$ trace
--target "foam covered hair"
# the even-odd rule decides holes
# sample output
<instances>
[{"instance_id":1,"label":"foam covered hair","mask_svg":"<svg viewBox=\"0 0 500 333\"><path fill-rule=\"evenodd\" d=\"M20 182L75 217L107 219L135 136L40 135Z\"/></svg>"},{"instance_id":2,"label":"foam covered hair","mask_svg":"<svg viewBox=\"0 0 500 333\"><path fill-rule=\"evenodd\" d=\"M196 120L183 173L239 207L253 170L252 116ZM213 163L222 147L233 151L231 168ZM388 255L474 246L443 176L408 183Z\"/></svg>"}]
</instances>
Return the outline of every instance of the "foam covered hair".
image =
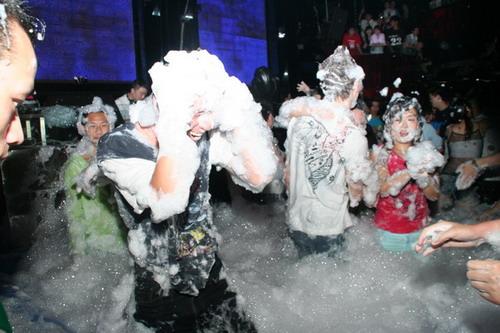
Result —
<instances>
[{"instance_id":1,"label":"foam covered hair","mask_svg":"<svg viewBox=\"0 0 500 333\"><path fill-rule=\"evenodd\" d=\"M116 121L116 115L113 108L109 105L104 104L101 98L96 95L93 99L92 104L86 105L79 108L79 113L77 121L77 125L78 133L82 136L86 136L86 133L84 127L86 123L86 118L89 113L102 112L104 113L109 123L111 129L113 129Z\"/></svg>"},{"instance_id":2,"label":"foam covered hair","mask_svg":"<svg viewBox=\"0 0 500 333\"><path fill-rule=\"evenodd\" d=\"M353 88L355 80L363 80L365 76L363 69L359 66L351 56L347 48L343 46L338 46L332 55L331 55L320 64L316 76L320 81L320 85L327 99L334 100L338 97L344 99L348 97Z\"/></svg>"},{"instance_id":3,"label":"foam covered hair","mask_svg":"<svg viewBox=\"0 0 500 333\"><path fill-rule=\"evenodd\" d=\"M391 130L392 124L395 118L401 116L403 113L408 111L412 108L416 109L419 126L418 132L414 139L413 143L419 142L421 139L421 134L423 125L422 110L421 106L417 99L413 97L404 96L398 94L396 98L392 98L387 107L382 118L384 122L384 138L386 141L386 145L389 149L393 147L393 141L391 135Z\"/></svg>"}]
</instances>

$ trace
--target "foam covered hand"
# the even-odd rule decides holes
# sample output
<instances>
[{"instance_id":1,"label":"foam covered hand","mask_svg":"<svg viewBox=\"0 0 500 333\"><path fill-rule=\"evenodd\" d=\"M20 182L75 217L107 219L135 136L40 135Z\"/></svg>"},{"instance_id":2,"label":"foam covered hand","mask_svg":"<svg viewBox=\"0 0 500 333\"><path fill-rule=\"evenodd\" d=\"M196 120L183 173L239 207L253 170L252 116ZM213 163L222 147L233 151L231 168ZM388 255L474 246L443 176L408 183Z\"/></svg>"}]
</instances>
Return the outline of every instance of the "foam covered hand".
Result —
<instances>
[{"instance_id":1,"label":"foam covered hand","mask_svg":"<svg viewBox=\"0 0 500 333\"><path fill-rule=\"evenodd\" d=\"M225 132L231 131L237 128L244 126L248 119L255 115L260 113L261 106L253 100L253 97L245 84L241 82L235 77L229 77L219 83L220 87L220 98L213 102L208 110L213 111L214 121L220 131Z\"/></svg>"},{"instance_id":2,"label":"foam covered hand","mask_svg":"<svg viewBox=\"0 0 500 333\"><path fill-rule=\"evenodd\" d=\"M472 161L468 161L461 164L457 167L456 172L458 175L455 185L458 190L463 190L469 188L479 176L482 170Z\"/></svg>"},{"instance_id":3,"label":"foam covered hand","mask_svg":"<svg viewBox=\"0 0 500 333\"><path fill-rule=\"evenodd\" d=\"M473 247L481 244L485 241L482 236L476 232L474 225L466 225L442 220L437 223L423 229L419 237L415 248L417 252L426 256L432 253L441 247Z\"/></svg>"},{"instance_id":4,"label":"foam covered hand","mask_svg":"<svg viewBox=\"0 0 500 333\"><path fill-rule=\"evenodd\" d=\"M97 179L99 175L100 171L97 164L95 160L79 175L78 175L75 181L76 185L76 189L78 193L83 193L87 196L91 198L95 198L96 194Z\"/></svg>"}]
</instances>

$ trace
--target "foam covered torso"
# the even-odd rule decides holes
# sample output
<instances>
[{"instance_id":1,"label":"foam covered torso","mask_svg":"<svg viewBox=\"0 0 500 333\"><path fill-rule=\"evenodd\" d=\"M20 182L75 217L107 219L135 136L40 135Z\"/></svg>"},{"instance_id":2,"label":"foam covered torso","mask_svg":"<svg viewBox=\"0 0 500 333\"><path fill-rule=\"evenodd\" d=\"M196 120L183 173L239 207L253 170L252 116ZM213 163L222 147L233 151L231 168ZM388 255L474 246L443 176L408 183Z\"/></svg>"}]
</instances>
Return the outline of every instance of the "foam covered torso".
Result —
<instances>
[{"instance_id":1,"label":"foam covered torso","mask_svg":"<svg viewBox=\"0 0 500 333\"><path fill-rule=\"evenodd\" d=\"M376 226L381 229L394 233L409 233L414 232L422 228L428 215L428 207L426 199L423 192L414 181L409 181L396 196L380 197L377 204L374 220ZM392 175L399 171L407 169L405 160L391 150L388 160L387 165L389 175Z\"/></svg>"},{"instance_id":2,"label":"foam covered torso","mask_svg":"<svg viewBox=\"0 0 500 333\"><path fill-rule=\"evenodd\" d=\"M215 237L215 230L212 224L209 202L208 184L210 168L209 159L209 142L205 135L198 143L198 148L200 155L200 164L190 189L190 195L188 204L184 212L173 216L159 223L151 222L151 209L146 209L140 214L136 213L121 193L116 192L120 215L129 229L129 248L134 258L136 264L160 275L167 271L169 280L168 284L158 282L162 285L166 285L183 293L197 295L199 290L204 287L215 260L217 245ZM142 141L133 130L133 125L128 124L118 128L113 132L122 131L122 136L105 136L101 141L98 151L98 162L108 159L130 159L130 168L134 168L133 160L139 158L155 162L158 154L152 147Z\"/></svg>"}]
</instances>

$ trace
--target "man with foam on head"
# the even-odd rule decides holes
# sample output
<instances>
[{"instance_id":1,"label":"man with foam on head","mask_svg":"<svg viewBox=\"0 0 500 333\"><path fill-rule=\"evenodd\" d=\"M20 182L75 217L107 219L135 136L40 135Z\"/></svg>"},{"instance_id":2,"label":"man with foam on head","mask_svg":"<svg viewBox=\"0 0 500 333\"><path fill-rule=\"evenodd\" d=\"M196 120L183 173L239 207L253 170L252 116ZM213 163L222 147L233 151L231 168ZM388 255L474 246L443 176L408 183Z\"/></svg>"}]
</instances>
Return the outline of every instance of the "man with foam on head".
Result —
<instances>
[{"instance_id":1,"label":"man with foam on head","mask_svg":"<svg viewBox=\"0 0 500 333\"><path fill-rule=\"evenodd\" d=\"M77 123L77 129L82 138L78 145L76 150L69 158L64 167L64 182L67 199L66 209L69 220L69 225L68 229L72 254L86 255L100 251L112 253L125 253L125 234L115 204L111 204L113 195L108 186L102 182L102 175L99 171L96 160L96 149L99 139L105 134L114 128L116 120L115 112L111 106L103 104L102 99L94 96L93 103L80 108Z\"/></svg>"},{"instance_id":2,"label":"man with foam on head","mask_svg":"<svg viewBox=\"0 0 500 333\"><path fill-rule=\"evenodd\" d=\"M287 155L286 170L289 196L288 211L288 223L291 236L297 248L300 257L315 253L326 252L332 256L343 246L345 230L353 225L348 210L348 205L357 206L362 197L368 205L373 205L376 198L377 186L377 178L373 170L369 159L367 142L364 130L359 126L360 122L354 109L358 96L362 89L362 82L364 75L362 68L358 66L345 47L339 46L332 55L319 65L317 76L325 96L323 100L301 97L285 103L280 110L279 120L284 124L288 123L288 133L286 145Z\"/></svg>"},{"instance_id":3,"label":"man with foam on head","mask_svg":"<svg viewBox=\"0 0 500 333\"><path fill-rule=\"evenodd\" d=\"M135 263L135 319L154 329L168 332L205 330L218 332L236 324L240 331L251 332L256 329L237 311L235 294L227 290L227 282L222 275L222 264L217 255L218 235L213 225L209 202L208 181L211 165L226 168L235 182L254 191L259 191L274 178L277 162L273 149L271 132L260 115L260 105L255 103L246 85L228 75L219 59L203 50L188 52L171 50L165 58L166 64L156 63L151 69L153 97L135 104L130 111L131 122L102 137L98 147L98 164L117 189L116 196L121 216L128 229L129 249ZM223 308L223 322L214 316L219 316Z\"/></svg>"}]
</instances>

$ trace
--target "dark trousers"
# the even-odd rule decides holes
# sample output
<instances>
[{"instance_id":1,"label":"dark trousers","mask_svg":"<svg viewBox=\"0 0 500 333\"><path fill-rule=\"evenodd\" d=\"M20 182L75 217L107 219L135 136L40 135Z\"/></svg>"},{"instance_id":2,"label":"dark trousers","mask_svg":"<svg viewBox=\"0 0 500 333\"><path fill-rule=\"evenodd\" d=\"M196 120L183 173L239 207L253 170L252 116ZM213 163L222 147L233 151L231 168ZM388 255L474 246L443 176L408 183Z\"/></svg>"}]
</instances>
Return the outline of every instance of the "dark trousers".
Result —
<instances>
[{"instance_id":1,"label":"dark trousers","mask_svg":"<svg viewBox=\"0 0 500 333\"><path fill-rule=\"evenodd\" d=\"M290 230L289 233L298 251L299 258L314 254L323 253L327 253L329 257L333 257L344 248L345 238L342 234L334 236L314 236L300 231L294 230Z\"/></svg>"},{"instance_id":2,"label":"dark trousers","mask_svg":"<svg viewBox=\"0 0 500 333\"><path fill-rule=\"evenodd\" d=\"M134 315L134 319L159 332L193 332L207 330L219 332L224 332L226 327L231 327L234 332L256 332L254 325L237 309L236 294L227 290L228 285L226 279L218 279L222 266L221 261L217 258L209 277L206 287L200 290L198 296L182 294L171 288L167 296L162 295L161 287L154 281L152 273L136 265L135 270L136 285L135 289L136 311Z\"/></svg>"}]
</instances>

